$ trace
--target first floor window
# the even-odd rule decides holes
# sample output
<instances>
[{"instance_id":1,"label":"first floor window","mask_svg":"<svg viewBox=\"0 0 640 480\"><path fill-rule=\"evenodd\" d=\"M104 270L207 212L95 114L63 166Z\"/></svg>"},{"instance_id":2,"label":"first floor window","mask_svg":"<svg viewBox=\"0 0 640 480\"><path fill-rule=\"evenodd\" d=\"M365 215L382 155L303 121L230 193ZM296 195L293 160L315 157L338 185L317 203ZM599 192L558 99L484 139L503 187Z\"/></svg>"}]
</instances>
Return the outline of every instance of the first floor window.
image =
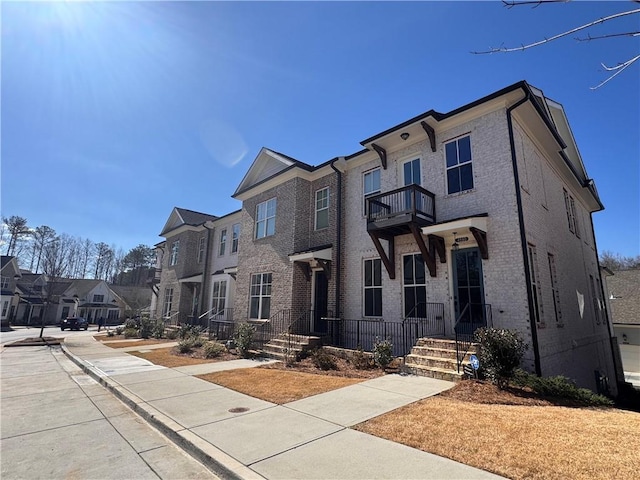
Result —
<instances>
[{"instance_id":1,"label":"first floor window","mask_svg":"<svg viewBox=\"0 0 640 480\"><path fill-rule=\"evenodd\" d=\"M212 309L211 311L212 315L217 315L221 314L225 310L226 305L227 280L221 280L219 281L214 281L212 287Z\"/></svg>"},{"instance_id":2,"label":"first floor window","mask_svg":"<svg viewBox=\"0 0 640 480\"><path fill-rule=\"evenodd\" d=\"M536 247L532 244L528 244L529 270L531 290L531 296L533 305L533 315L537 325L544 326L543 319L542 301L540 289L540 284L538 271Z\"/></svg>"},{"instance_id":3,"label":"first floor window","mask_svg":"<svg viewBox=\"0 0 640 480\"><path fill-rule=\"evenodd\" d=\"M368 259L364 261L364 316L369 317L378 317L382 316L382 278L381 259Z\"/></svg>"},{"instance_id":4,"label":"first floor window","mask_svg":"<svg viewBox=\"0 0 640 480\"><path fill-rule=\"evenodd\" d=\"M562 325L562 314L560 306L560 299L557 276L555 258L554 254L548 253L548 262L552 293L552 297L553 301L555 317L557 325Z\"/></svg>"},{"instance_id":5,"label":"first floor window","mask_svg":"<svg viewBox=\"0 0 640 480\"><path fill-rule=\"evenodd\" d=\"M256 216L255 238L258 239L273 235L275 234L276 203L276 202L276 197L257 205Z\"/></svg>"},{"instance_id":6,"label":"first floor window","mask_svg":"<svg viewBox=\"0 0 640 480\"><path fill-rule=\"evenodd\" d=\"M3 318L6 317L9 305L9 301L5 301L3 302L2 311L2 316ZM62 317L65 318L67 317Z\"/></svg>"},{"instance_id":7,"label":"first floor window","mask_svg":"<svg viewBox=\"0 0 640 480\"><path fill-rule=\"evenodd\" d=\"M316 191L315 198L315 230L323 229L329 226L329 187Z\"/></svg>"},{"instance_id":8,"label":"first floor window","mask_svg":"<svg viewBox=\"0 0 640 480\"><path fill-rule=\"evenodd\" d=\"M173 292L173 288L166 288L165 291L164 301L163 312L163 316L165 317L169 317L171 313L172 308Z\"/></svg>"},{"instance_id":9,"label":"first floor window","mask_svg":"<svg viewBox=\"0 0 640 480\"><path fill-rule=\"evenodd\" d=\"M473 189L473 178L472 159L470 141L470 136L463 137L446 144L445 149L447 176L447 193L451 194L468 190Z\"/></svg>"},{"instance_id":10,"label":"first floor window","mask_svg":"<svg viewBox=\"0 0 640 480\"><path fill-rule=\"evenodd\" d=\"M219 253L218 251L219 256L223 256L225 254L227 237L227 230L223 229L220 234L219 247Z\"/></svg>"},{"instance_id":11,"label":"first floor window","mask_svg":"<svg viewBox=\"0 0 640 480\"><path fill-rule=\"evenodd\" d=\"M595 320L598 325L601 323L600 312L599 299L596 290L594 279L593 275L589 275L593 307Z\"/></svg>"},{"instance_id":12,"label":"first floor window","mask_svg":"<svg viewBox=\"0 0 640 480\"><path fill-rule=\"evenodd\" d=\"M260 273L258 274L253 274L251 278L250 301L250 319L268 319L270 315L271 292L272 286L272 273Z\"/></svg>"},{"instance_id":13,"label":"first floor window","mask_svg":"<svg viewBox=\"0 0 640 480\"><path fill-rule=\"evenodd\" d=\"M403 256L403 273L404 295L404 316L414 318L422 318L426 317L426 281L425 264L421 254L412 254Z\"/></svg>"},{"instance_id":14,"label":"first floor window","mask_svg":"<svg viewBox=\"0 0 640 480\"><path fill-rule=\"evenodd\" d=\"M119 317L119 310L109 310L108 313L107 320L117 320Z\"/></svg>"}]
</instances>

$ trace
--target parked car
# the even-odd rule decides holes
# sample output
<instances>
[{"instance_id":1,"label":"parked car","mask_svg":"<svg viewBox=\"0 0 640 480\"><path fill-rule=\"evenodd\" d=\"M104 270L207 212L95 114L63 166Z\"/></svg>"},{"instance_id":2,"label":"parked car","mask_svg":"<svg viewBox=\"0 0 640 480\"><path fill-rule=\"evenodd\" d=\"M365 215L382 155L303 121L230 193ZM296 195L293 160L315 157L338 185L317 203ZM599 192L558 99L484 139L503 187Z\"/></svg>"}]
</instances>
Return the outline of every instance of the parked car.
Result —
<instances>
[{"instance_id":1,"label":"parked car","mask_svg":"<svg viewBox=\"0 0 640 480\"><path fill-rule=\"evenodd\" d=\"M60 328L63 332L67 328L71 330L78 330L83 329L86 331L88 328L88 322L85 318L79 317L68 317L62 320L60 324Z\"/></svg>"}]
</instances>

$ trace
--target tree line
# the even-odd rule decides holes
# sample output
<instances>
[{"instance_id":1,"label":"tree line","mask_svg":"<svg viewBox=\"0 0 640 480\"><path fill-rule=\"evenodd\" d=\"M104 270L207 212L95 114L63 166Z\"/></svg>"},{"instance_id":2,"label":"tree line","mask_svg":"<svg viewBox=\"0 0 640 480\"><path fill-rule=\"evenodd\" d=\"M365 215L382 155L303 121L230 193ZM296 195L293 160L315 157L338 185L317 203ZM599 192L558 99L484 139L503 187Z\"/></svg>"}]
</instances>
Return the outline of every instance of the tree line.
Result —
<instances>
[{"instance_id":1,"label":"tree line","mask_svg":"<svg viewBox=\"0 0 640 480\"><path fill-rule=\"evenodd\" d=\"M156 255L151 247L141 244L126 252L121 248L101 242L94 242L87 238L76 237L63 233L59 234L52 228L44 224L34 228L29 226L26 218L18 216L2 217L0 229L0 240L6 247L4 255L16 257L20 267L35 273L42 273L55 278L100 279L114 284L131 285L138 285L144 282L149 271L153 266Z\"/></svg>"}]
</instances>

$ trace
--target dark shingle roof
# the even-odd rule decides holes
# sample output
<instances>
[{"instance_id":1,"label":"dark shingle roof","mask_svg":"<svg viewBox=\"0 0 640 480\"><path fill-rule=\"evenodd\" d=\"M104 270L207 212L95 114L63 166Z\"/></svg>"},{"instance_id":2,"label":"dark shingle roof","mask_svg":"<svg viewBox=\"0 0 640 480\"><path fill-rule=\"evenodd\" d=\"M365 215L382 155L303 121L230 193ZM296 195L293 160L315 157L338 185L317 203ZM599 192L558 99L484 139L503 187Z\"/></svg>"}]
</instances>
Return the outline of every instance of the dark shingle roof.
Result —
<instances>
[{"instance_id":1,"label":"dark shingle roof","mask_svg":"<svg viewBox=\"0 0 640 480\"><path fill-rule=\"evenodd\" d=\"M200 225L210 220L214 220L217 218L216 216L194 211L177 207L176 206L176 210L180 215L185 223L189 225Z\"/></svg>"},{"instance_id":2,"label":"dark shingle roof","mask_svg":"<svg viewBox=\"0 0 640 480\"><path fill-rule=\"evenodd\" d=\"M614 275L607 277L607 285L610 298L612 324L631 324L640 325L640 269L632 269L630 270L614 271Z\"/></svg>"}]
</instances>

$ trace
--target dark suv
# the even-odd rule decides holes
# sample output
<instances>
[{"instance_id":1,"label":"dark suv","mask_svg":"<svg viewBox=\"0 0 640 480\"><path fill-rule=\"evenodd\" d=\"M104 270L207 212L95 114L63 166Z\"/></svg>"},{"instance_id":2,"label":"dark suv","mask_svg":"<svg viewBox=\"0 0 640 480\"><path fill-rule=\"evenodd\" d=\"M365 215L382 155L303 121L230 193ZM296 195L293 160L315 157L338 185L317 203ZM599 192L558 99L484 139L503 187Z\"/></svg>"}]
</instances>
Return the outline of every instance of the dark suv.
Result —
<instances>
[{"instance_id":1,"label":"dark suv","mask_svg":"<svg viewBox=\"0 0 640 480\"><path fill-rule=\"evenodd\" d=\"M63 332L67 328L71 330L78 330L83 329L86 331L88 328L88 321L81 317L68 317L62 320L60 324L60 328Z\"/></svg>"}]
</instances>

